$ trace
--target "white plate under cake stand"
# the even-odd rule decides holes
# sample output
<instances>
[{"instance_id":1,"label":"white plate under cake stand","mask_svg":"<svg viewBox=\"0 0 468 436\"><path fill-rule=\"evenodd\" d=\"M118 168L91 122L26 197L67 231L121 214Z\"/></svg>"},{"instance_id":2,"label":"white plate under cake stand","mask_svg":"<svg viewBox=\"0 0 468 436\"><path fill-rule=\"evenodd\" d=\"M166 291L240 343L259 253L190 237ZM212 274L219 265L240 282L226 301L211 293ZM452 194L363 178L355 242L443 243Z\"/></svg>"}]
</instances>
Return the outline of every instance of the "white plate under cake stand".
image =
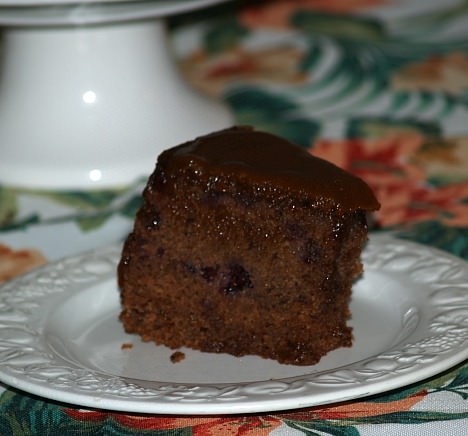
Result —
<instances>
[{"instance_id":1,"label":"white plate under cake stand","mask_svg":"<svg viewBox=\"0 0 468 436\"><path fill-rule=\"evenodd\" d=\"M151 172L158 154L164 149L202 134L232 125L232 117L226 107L195 92L180 78L167 46L165 16L209 6L226 0L145 0L141 1L93 0L0 0L0 25L4 26L3 45L3 61L0 73L0 183L16 186L43 188L98 188L125 184Z\"/></svg>"}]
</instances>

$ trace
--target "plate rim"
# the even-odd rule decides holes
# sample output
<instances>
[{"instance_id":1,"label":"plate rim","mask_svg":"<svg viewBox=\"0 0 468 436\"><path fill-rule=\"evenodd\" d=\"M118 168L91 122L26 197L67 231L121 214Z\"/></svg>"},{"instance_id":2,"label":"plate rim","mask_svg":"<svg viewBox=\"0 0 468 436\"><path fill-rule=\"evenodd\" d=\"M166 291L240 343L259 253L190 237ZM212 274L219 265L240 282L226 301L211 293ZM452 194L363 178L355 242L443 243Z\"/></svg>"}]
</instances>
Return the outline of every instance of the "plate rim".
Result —
<instances>
[{"instance_id":1,"label":"plate rim","mask_svg":"<svg viewBox=\"0 0 468 436\"><path fill-rule=\"evenodd\" d=\"M38 299L43 308L54 303L49 297L54 294L63 299L86 286L108 280L114 272L122 244L109 246L53 262L8 282L0 287L0 329L18 329L22 322L25 326L19 338L0 339L0 382L42 397L74 405L125 412L177 414L232 414L277 411L329 404L378 394L426 379L451 368L468 358L468 304L465 299L468 294L468 263L462 259L428 246L395 237L390 233L369 233L369 242L363 253L365 269L387 268L407 275L415 282L423 277L431 292L431 297L425 310L433 310L428 326L432 334L416 343L418 351L401 350L405 339L384 352L350 364L315 373L271 380L240 383L207 383L185 384L170 382L153 382L106 374L90 368L56 368L46 371L41 365L50 358L40 332L33 332L40 340L40 348L27 334L28 323L41 321L35 304L35 315L28 315L29 306L14 312L13 305L18 303L18 294L33 293L30 303ZM63 379L63 386L47 384L47 377ZM42 380L31 376L32 370L43 371ZM76 387L75 383L81 383L81 391Z\"/></svg>"}]
</instances>

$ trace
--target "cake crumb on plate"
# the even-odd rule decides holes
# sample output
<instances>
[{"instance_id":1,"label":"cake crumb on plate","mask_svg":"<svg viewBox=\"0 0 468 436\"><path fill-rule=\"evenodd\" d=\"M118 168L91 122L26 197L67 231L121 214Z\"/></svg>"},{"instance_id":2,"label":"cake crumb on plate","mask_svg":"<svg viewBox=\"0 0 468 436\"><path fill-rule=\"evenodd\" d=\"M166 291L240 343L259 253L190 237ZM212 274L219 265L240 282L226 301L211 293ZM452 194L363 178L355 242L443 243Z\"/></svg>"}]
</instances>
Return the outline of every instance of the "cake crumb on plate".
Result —
<instances>
[{"instance_id":1,"label":"cake crumb on plate","mask_svg":"<svg viewBox=\"0 0 468 436\"><path fill-rule=\"evenodd\" d=\"M171 354L170 359L172 363L176 363L180 362L185 359L185 353L184 353L180 351L175 351L175 352Z\"/></svg>"}]
</instances>

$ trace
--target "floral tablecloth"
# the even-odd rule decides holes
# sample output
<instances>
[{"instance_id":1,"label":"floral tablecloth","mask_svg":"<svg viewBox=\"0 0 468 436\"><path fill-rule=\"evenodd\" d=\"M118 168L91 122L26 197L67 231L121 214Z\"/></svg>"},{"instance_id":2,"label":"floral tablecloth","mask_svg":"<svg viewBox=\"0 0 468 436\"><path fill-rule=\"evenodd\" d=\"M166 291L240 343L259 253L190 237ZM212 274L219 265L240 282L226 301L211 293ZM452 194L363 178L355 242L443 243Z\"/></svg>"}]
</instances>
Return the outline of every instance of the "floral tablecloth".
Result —
<instances>
[{"instance_id":1,"label":"floral tablecloth","mask_svg":"<svg viewBox=\"0 0 468 436\"><path fill-rule=\"evenodd\" d=\"M283 136L367 180L383 206L371 223L372 232L391 231L398 237L431 246L468 261L468 31L468 2L464 1L326 0L275 0L263 2L230 2L202 11L170 19L172 49L183 76L198 90L227 102L238 124L248 124ZM174 434L397 435L405 434L444 435L468 435L468 361L424 381L372 397L297 410L244 415L198 416L149 415L84 409L74 405L58 403L4 386L0 395L0 435ZM130 230L144 180L140 180L130 187L97 191L43 191L0 186L0 282L48 262L122 240ZM8 341L2 339L0 326L0 358L8 355Z\"/></svg>"}]
</instances>

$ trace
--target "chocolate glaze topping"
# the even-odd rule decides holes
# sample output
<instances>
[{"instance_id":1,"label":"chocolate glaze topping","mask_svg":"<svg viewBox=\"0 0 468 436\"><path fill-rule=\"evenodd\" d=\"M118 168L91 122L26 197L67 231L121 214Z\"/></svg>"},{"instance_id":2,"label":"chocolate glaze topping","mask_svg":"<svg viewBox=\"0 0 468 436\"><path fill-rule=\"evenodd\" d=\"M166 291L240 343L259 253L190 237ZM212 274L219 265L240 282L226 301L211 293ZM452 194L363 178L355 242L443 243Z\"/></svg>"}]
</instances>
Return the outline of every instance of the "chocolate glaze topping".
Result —
<instances>
[{"instance_id":1,"label":"chocolate glaze topping","mask_svg":"<svg viewBox=\"0 0 468 436\"><path fill-rule=\"evenodd\" d=\"M302 192L307 195L319 199L333 200L340 209L347 210L361 209L366 210L377 210L380 206L373 193L364 181L329 162L313 156L306 150L280 137L267 133L254 130L248 127L234 127L206 135L166 151L159 156L159 164L170 173L189 166L201 173L207 172L212 175L214 167L219 176L229 176L234 174L260 184L268 183L278 187Z\"/></svg>"}]
</instances>

